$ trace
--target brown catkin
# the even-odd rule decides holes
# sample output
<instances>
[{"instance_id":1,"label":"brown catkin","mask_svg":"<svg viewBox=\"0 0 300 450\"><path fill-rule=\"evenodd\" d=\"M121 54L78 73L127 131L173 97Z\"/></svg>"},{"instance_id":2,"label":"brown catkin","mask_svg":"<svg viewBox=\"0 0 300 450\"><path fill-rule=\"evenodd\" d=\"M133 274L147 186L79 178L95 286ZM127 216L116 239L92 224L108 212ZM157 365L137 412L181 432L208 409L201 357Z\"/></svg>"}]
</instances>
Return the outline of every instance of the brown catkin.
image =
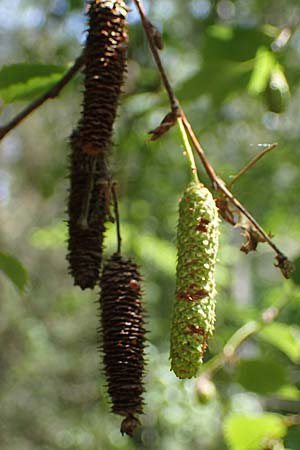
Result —
<instances>
[{"instance_id":1,"label":"brown catkin","mask_svg":"<svg viewBox=\"0 0 300 450\"><path fill-rule=\"evenodd\" d=\"M112 412L126 417L121 424L121 432L131 435L139 422L135 415L143 413L143 399L144 349L145 335L143 307L141 297L141 278L137 266L129 260L123 259L119 254L115 253L104 266L101 281L101 296L100 301L101 319L103 362L108 385L108 391L112 404Z\"/></svg>"},{"instance_id":2,"label":"brown catkin","mask_svg":"<svg viewBox=\"0 0 300 450\"><path fill-rule=\"evenodd\" d=\"M126 70L126 49L127 37L126 24L127 8L124 1L94 0L88 6L88 34L84 52L84 87L83 110L79 123L71 138L70 191L68 205L68 223L69 231L68 252L69 270L74 279L74 284L79 285L82 289L94 287L98 281L102 257L103 236L108 215L110 192L110 176L107 164L111 142L112 131Z\"/></svg>"},{"instance_id":3,"label":"brown catkin","mask_svg":"<svg viewBox=\"0 0 300 450\"><path fill-rule=\"evenodd\" d=\"M77 132L72 134L71 141L72 154L71 152L70 189L68 208L68 214L69 218L68 223L69 230L68 251L69 270L74 280L74 285L79 285L82 289L93 288L99 279L99 273L102 257L102 245L109 200L110 184L108 177L105 160L103 156L99 156L95 159L82 152Z\"/></svg>"},{"instance_id":4,"label":"brown catkin","mask_svg":"<svg viewBox=\"0 0 300 450\"><path fill-rule=\"evenodd\" d=\"M88 10L89 30L85 48L85 83L82 119L80 125L83 146L83 150L90 155L98 155L110 151L112 130L116 115L126 69L127 31L126 25L127 9L125 2L121 0L114 1L108 0L96 0L91 3Z\"/></svg>"}]
</instances>

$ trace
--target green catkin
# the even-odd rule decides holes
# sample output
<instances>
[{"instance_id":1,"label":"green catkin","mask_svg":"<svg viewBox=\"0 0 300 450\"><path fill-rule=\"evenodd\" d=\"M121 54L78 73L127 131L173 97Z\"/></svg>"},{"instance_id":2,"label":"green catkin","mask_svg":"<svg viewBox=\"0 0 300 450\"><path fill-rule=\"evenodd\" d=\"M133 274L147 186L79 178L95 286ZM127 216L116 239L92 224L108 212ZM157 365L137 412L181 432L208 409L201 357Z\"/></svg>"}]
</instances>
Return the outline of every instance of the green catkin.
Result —
<instances>
[{"instance_id":1,"label":"green catkin","mask_svg":"<svg viewBox=\"0 0 300 450\"><path fill-rule=\"evenodd\" d=\"M209 190L199 183L192 182L187 187L181 199L179 207L179 218L177 234L177 249L178 255L176 279L176 297L173 314L171 333L171 345L170 352L171 368L179 378L190 378L197 375L204 354L207 347L207 338L213 334L215 318L215 298L216 294L215 281L215 268L219 237L219 224L218 211L213 198Z\"/></svg>"}]
</instances>

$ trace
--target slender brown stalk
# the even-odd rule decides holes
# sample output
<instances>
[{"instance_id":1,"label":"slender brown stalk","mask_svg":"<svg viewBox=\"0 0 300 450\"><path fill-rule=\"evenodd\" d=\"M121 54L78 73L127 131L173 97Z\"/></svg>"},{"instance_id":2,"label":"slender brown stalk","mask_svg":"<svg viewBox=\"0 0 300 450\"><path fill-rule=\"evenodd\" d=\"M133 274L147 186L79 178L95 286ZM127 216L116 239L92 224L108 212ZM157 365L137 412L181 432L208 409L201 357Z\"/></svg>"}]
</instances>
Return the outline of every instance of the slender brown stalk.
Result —
<instances>
[{"instance_id":1,"label":"slender brown stalk","mask_svg":"<svg viewBox=\"0 0 300 450\"><path fill-rule=\"evenodd\" d=\"M277 148L278 144L277 143L273 143L266 148L253 159L242 169L236 174L228 185L228 188L231 188L234 183L242 176L254 166L261 158L274 149Z\"/></svg>"},{"instance_id":2,"label":"slender brown stalk","mask_svg":"<svg viewBox=\"0 0 300 450\"><path fill-rule=\"evenodd\" d=\"M183 122L194 146L200 158L207 173L212 181L214 188L218 191L222 192L225 196L249 221L273 250L276 254L276 259L279 267L286 278L289 278L294 269L294 268L286 256L277 246L249 212L232 193L221 178L217 176L214 170L207 160L202 147L194 133L190 124L184 114Z\"/></svg>"},{"instance_id":3,"label":"slender brown stalk","mask_svg":"<svg viewBox=\"0 0 300 450\"><path fill-rule=\"evenodd\" d=\"M284 275L288 278L293 270L291 264L288 259L273 242L271 239L258 223L247 210L231 192L228 188L223 180L218 176L206 157L205 153L190 124L173 90L163 65L151 31L151 24L146 15L141 0L134 0L136 6L139 12L144 30L148 39L149 45L159 71L164 85L169 97L172 110L177 116L181 117L182 121L194 147L200 158L205 170L212 182L214 189L223 193L226 198L244 215L270 246L275 251L278 264Z\"/></svg>"},{"instance_id":4,"label":"slender brown stalk","mask_svg":"<svg viewBox=\"0 0 300 450\"><path fill-rule=\"evenodd\" d=\"M120 227L120 220L118 204L118 200L116 191L116 187L114 183L112 183L111 189L113 198L114 210L116 226L117 236L117 253L120 254L121 252L121 243L122 241Z\"/></svg>"},{"instance_id":5,"label":"slender brown stalk","mask_svg":"<svg viewBox=\"0 0 300 450\"><path fill-rule=\"evenodd\" d=\"M165 70L158 52L157 47L154 40L151 23L148 19L146 15L145 10L141 1L139 0L134 0L134 1L139 12L144 29L154 58L159 70L163 83L168 94L172 110L175 115L179 115L179 103L176 97L172 88Z\"/></svg>"},{"instance_id":6,"label":"slender brown stalk","mask_svg":"<svg viewBox=\"0 0 300 450\"><path fill-rule=\"evenodd\" d=\"M239 201L229 190L224 183L224 182L217 178L216 182L219 190L224 193L224 194L236 207L244 216L246 216L251 223L263 237L267 243L271 246L279 258L279 262L288 259L279 249L272 240L258 223L243 205Z\"/></svg>"},{"instance_id":7,"label":"slender brown stalk","mask_svg":"<svg viewBox=\"0 0 300 450\"><path fill-rule=\"evenodd\" d=\"M49 99L52 99L58 96L63 88L67 85L76 74L80 70L84 63L84 58L83 54L76 59L74 63L61 79L45 93L26 107L10 121L5 125L0 128L0 141L12 130L17 126L29 115Z\"/></svg>"},{"instance_id":8,"label":"slender brown stalk","mask_svg":"<svg viewBox=\"0 0 300 450\"><path fill-rule=\"evenodd\" d=\"M205 168L207 173L210 177L212 181L213 185L215 189L221 191L240 212L245 216L246 216L251 223L259 232L263 237L267 243L271 246L280 259L280 261L286 259L286 257L273 242L271 239L263 229L247 210L231 192L226 186L224 181L216 175L214 170L207 160L204 151L199 142L192 129L192 128L185 115L184 114L183 121L185 126L193 144Z\"/></svg>"}]
</instances>

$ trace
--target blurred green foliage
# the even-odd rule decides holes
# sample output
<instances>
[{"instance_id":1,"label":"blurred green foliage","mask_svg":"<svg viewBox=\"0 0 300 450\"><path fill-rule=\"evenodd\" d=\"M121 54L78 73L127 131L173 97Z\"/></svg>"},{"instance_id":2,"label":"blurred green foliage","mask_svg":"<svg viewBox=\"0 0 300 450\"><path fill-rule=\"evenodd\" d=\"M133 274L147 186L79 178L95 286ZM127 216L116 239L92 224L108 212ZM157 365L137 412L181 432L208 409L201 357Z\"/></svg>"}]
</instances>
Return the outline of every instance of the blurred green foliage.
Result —
<instances>
[{"instance_id":1,"label":"blurred green foliage","mask_svg":"<svg viewBox=\"0 0 300 450\"><path fill-rule=\"evenodd\" d=\"M281 438L285 435L287 430L283 420L279 415L266 413L255 416L238 415L238 414L233 415L227 419L224 425L226 439L229 445L232 450L262 450L268 448L275 448L274 445L277 439ZM277 448L284 448L277 445Z\"/></svg>"},{"instance_id":2,"label":"blurred green foliage","mask_svg":"<svg viewBox=\"0 0 300 450\"><path fill-rule=\"evenodd\" d=\"M7 278L11 280L14 285L22 292L24 289L28 281L28 275L26 270L19 260L10 255L0 252L0 270L5 274Z\"/></svg>"},{"instance_id":3,"label":"blurred green foliage","mask_svg":"<svg viewBox=\"0 0 300 450\"><path fill-rule=\"evenodd\" d=\"M3 102L8 104L16 101L25 100L31 100L37 96L40 95L55 84L61 77L66 68L62 66L35 64L12 64L14 65L4 66L0 72L0 97Z\"/></svg>"},{"instance_id":4,"label":"blurred green foliage","mask_svg":"<svg viewBox=\"0 0 300 450\"><path fill-rule=\"evenodd\" d=\"M278 316L246 340L235 354L207 382L215 391L208 401L201 401L203 375L197 380L179 381L169 370L169 330L175 283L177 206L179 198L189 179L189 170L177 129L173 129L155 143L150 143L147 133L159 124L169 107L132 2L129 17L129 73L116 127L111 162L118 185L124 253L133 256L142 267L149 334L147 352L146 401L143 425L132 440L121 436L119 430L120 418L110 414L100 356L96 353L98 316L98 292L82 292L72 286L65 259L66 248L65 207L68 184L68 138L81 112L81 74L66 87L59 98L44 105L1 142L0 157L0 289L0 367L0 450L110 450L114 449L219 450L300 449L300 427L287 420L290 414L300 415L300 306L300 243L299 168L300 112L300 37L298 0L153 0L145 1L149 16L162 32L166 48L161 54L173 85L216 171L227 181L269 143L278 142L278 148L266 156L234 186L234 192L267 231L275 235L275 243L296 262L296 271L291 281L284 280L274 264L273 254L267 246L260 244L257 251L246 256L239 251L242 240L237 231L223 223L217 272L218 300L216 330L206 355L206 362L221 354L228 339L248 321L260 321L264 310L280 309ZM85 27L84 2L80 0L20 0L13 2L1 0L0 96L2 100L1 124L5 123L31 100L56 81L81 51ZM106 253L110 254L116 247L115 230L112 224L107 232ZM200 178L210 187L207 177L199 164Z\"/></svg>"}]
</instances>

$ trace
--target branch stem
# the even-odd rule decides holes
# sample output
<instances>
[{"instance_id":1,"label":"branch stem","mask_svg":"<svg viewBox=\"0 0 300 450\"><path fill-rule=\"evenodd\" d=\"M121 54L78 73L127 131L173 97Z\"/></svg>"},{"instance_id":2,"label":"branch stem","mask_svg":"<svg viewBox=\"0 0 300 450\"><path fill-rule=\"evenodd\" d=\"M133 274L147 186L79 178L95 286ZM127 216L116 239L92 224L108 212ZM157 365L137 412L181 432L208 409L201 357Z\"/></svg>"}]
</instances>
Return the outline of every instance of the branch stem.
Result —
<instances>
[{"instance_id":1,"label":"branch stem","mask_svg":"<svg viewBox=\"0 0 300 450\"><path fill-rule=\"evenodd\" d=\"M111 189L113 197L114 209L116 225L117 237L117 253L120 254L121 252L121 243L122 241L120 227L120 219L119 212L117 195L116 190L115 183L112 183Z\"/></svg>"},{"instance_id":2,"label":"branch stem","mask_svg":"<svg viewBox=\"0 0 300 450\"><path fill-rule=\"evenodd\" d=\"M268 243L278 256L280 260L288 259L279 249L273 242L267 234L263 229L247 210L231 192L226 186L224 181L218 177L213 168L208 161L206 157L203 149L200 143L195 135L191 126L188 120L184 114L183 116L183 122L195 148L199 156L208 175L212 181L213 187L217 190L221 191L230 201L242 214L248 218L248 219L264 238L267 243Z\"/></svg>"},{"instance_id":3,"label":"branch stem","mask_svg":"<svg viewBox=\"0 0 300 450\"><path fill-rule=\"evenodd\" d=\"M288 259L284 253L280 250L268 235L254 218L249 212L229 190L221 179L217 178L216 183L218 188L236 207L244 216L248 218L248 219L258 232L262 235L265 240L274 251L277 255L280 261L286 260Z\"/></svg>"},{"instance_id":4,"label":"branch stem","mask_svg":"<svg viewBox=\"0 0 300 450\"><path fill-rule=\"evenodd\" d=\"M228 188L231 188L234 183L242 176L248 171L265 155L274 149L277 148L278 144L277 143L273 143L266 148L253 159L242 169L236 174L228 185Z\"/></svg>"},{"instance_id":5,"label":"branch stem","mask_svg":"<svg viewBox=\"0 0 300 450\"><path fill-rule=\"evenodd\" d=\"M158 50L155 44L151 30L150 23L145 13L141 0L133 0L139 12L144 30L146 34L152 54L156 63L161 76L161 78L169 97L171 107L176 116L181 118L187 133L190 138L193 145L199 156L205 170L211 180L214 189L223 193L226 198L246 217L254 227L263 237L276 254L280 267L286 262L288 262L288 259L273 242L267 234L247 210L231 192L228 188L223 180L218 176L206 157L205 153L190 124L172 88L165 70L162 63Z\"/></svg>"},{"instance_id":6,"label":"branch stem","mask_svg":"<svg viewBox=\"0 0 300 450\"><path fill-rule=\"evenodd\" d=\"M154 58L158 68L165 88L169 97L170 104L173 112L178 115L179 108L179 104L177 99L172 88L165 70L158 52L157 47L155 44L151 30L151 26L149 21L146 15L144 7L140 0L134 0L135 3L140 15L142 23L144 29Z\"/></svg>"},{"instance_id":7,"label":"branch stem","mask_svg":"<svg viewBox=\"0 0 300 450\"><path fill-rule=\"evenodd\" d=\"M83 54L76 59L74 63L61 79L53 86L46 92L41 96L30 104L4 126L0 127L0 141L12 130L17 126L28 116L39 107L49 99L52 99L58 96L63 88L67 85L84 64L84 59Z\"/></svg>"}]
</instances>

